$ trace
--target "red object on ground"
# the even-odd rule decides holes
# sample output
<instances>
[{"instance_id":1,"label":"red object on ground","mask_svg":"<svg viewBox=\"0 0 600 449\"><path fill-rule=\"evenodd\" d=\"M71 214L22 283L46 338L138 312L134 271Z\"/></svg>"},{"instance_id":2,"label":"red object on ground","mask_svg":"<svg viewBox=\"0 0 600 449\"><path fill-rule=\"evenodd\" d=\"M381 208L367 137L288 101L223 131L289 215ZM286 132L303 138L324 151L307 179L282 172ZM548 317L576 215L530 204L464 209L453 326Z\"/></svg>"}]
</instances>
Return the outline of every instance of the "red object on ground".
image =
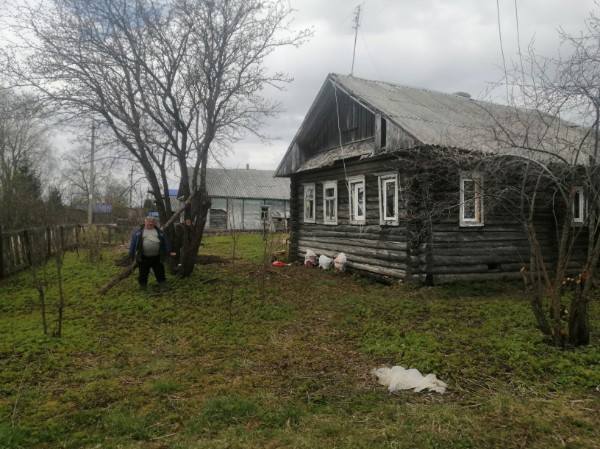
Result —
<instances>
[{"instance_id":1,"label":"red object on ground","mask_svg":"<svg viewBox=\"0 0 600 449\"><path fill-rule=\"evenodd\" d=\"M272 266L277 267L283 267L287 266L287 264L281 261L277 260L272 263Z\"/></svg>"}]
</instances>

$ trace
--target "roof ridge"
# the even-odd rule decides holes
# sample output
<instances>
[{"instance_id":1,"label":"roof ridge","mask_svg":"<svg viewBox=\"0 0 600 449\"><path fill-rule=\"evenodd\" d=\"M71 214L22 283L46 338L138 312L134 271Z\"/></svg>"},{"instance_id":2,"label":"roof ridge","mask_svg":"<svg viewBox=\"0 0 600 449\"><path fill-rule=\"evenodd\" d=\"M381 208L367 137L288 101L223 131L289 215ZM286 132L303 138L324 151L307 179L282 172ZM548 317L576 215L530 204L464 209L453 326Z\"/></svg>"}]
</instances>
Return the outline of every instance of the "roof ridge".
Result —
<instances>
[{"instance_id":1,"label":"roof ridge","mask_svg":"<svg viewBox=\"0 0 600 449\"><path fill-rule=\"evenodd\" d=\"M355 75L345 75L331 72L331 74L335 77L351 78L357 80L375 84L386 85L398 88L403 88L407 89L416 90L449 96L453 98L457 97L462 99L466 101L486 101L484 100L479 100L469 96L469 98L451 93L446 92L429 88L417 86L413 86L406 84L402 84L394 82L378 80L354 76ZM498 103L492 103L498 105Z\"/></svg>"}]
</instances>

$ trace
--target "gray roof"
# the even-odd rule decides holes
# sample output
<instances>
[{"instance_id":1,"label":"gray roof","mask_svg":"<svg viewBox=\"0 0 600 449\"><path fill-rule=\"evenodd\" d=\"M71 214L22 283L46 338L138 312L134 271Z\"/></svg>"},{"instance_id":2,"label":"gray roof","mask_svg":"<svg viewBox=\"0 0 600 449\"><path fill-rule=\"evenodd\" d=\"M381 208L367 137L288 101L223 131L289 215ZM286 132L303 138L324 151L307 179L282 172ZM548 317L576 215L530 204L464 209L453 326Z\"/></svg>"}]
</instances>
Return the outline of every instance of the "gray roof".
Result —
<instances>
[{"instance_id":1,"label":"gray roof","mask_svg":"<svg viewBox=\"0 0 600 449\"><path fill-rule=\"evenodd\" d=\"M290 196L290 183L288 179L274 177L274 171L268 170L240 169L226 169L208 168L206 181L208 194L211 197L270 199L289 200Z\"/></svg>"},{"instance_id":2,"label":"gray roof","mask_svg":"<svg viewBox=\"0 0 600 449\"><path fill-rule=\"evenodd\" d=\"M319 99L324 91L331 85L345 92L372 112L381 114L413 138L416 146L427 145L495 153L523 155L527 150L511 143L527 141L527 148L537 148L536 157L545 152L556 154L573 163L573 147L580 143L586 130L538 111L517 108L469 98L462 95L442 93L426 89L409 87L386 82L363 79L345 75L330 74L307 115L317 109ZM295 142L305 133L310 132L306 118L277 171L278 175L285 175L293 165L292 173L310 164L310 160L290 165L289 160L302 160L302 157L292 153L302 151Z\"/></svg>"}]
</instances>

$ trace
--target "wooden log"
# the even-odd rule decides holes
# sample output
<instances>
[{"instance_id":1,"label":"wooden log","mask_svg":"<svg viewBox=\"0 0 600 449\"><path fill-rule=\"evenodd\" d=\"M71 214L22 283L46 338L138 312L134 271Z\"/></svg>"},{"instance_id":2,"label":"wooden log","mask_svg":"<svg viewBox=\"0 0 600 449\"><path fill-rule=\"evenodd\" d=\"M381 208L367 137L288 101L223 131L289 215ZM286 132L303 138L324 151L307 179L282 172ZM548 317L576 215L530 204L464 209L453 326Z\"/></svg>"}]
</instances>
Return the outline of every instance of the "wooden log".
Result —
<instances>
[{"instance_id":1,"label":"wooden log","mask_svg":"<svg viewBox=\"0 0 600 449\"><path fill-rule=\"evenodd\" d=\"M527 263L523 262L524 263L507 263L499 264L497 269L492 268L491 270L489 264L470 264L448 265L433 265L433 274L472 274L518 272L523 266L527 266Z\"/></svg>"},{"instance_id":2,"label":"wooden log","mask_svg":"<svg viewBox=\"0 0 600 449\"><path fill-rule=\"evenodd\" d=\"M366 257L349 252L344 252L346 255L349 261L353 261L359 263L366 264L383 268L398 269L406 271L408 269L408 265L407 260L401 261L392 261L377 259L370 257ZM311 249L319 254L323 254L331 256L335 256L335 254L326 251L322 253L319 249L315 250L314 247L308 247L300 246L299 249L300 254L304 255L308 249Z\"/></svg>"},{"instance_id":3,"label":"wooden log","mask_svg":"<svg viewBox=\"0 0 600 449\"><path fill-rule=\"evenodd\" d=\"M460 281L474 281L497 280L508 280L521 279L521 276L519 272L491 272L487 273L480 273L458 274L440 274L434 275L434 283L439 284Z\"/></svg>"},{"instance_id":4,"label":"wooden log","mask_svg":"<svg viewBox=\"0 0 600 449\"><path fill-rule=\"evenodd\" d=\"M326 243L339 245L356 246L362 248L384 249L393 250L406 251L408 246L406 242L402 242L383 240L373 240L358 238L337 238L315 235L308 235L305 233L301 233L299 238L304 241L312 241L318 243Z\"/></svg>"},{"instance_id":5,"label":"wooden log","mask_svg":"<svg viewBox=\"0 0 600 449\"><path fill-rule=\"evenodd\" d=\"M348 261L347 266L352 269L357 269L363 271L372 272L379 275L385 275L394 277L399 278L404 278L406 275L406 270L400 269L396 269L388 268L370 264Z\"/></svg>"},{"instance_id":6,"label":"wooden log","mask_svg":"<svg viewBox=\"0 0 600 449\"><path fill-rule=\"evenodd\" d=\"M406 251L394 251L383 249L375 249L362 247L341 245L336 244L335 242L330 244L324 243L318 243L299 239L299 245L303 247L310 248L317 252L319 251L330 254L342 252L350 254L355 254L361 256L370 257L374 259L380 259L392 261L406 261L408 256Z\"/></svg>"},{"instance_id":7,"label":"wooden log","mask_svg":"<svg viewBox=\"0 0 600 449\"><path fill-rule=\"evenodd\" d=\"M134 272L137 267L137 262L133 262L133 263L120 272L117 276L112 279L99 290L99 295L104 295L111 289L120 282L128 277Z\"/></svg>"},{"instance_id":8,"label":"wooden log","mask_svg":"<svg viewBox=\"0 0 600 449\"><path fill-rule=\"evenodd\" d=\"M457 248L457 255L449 255L441 256L436 254L434 257L434 263L441 265L468 264L508 263L512 262L514 263L525 262L529 259L526 257L520 257L516 254L511 255L497 254L491 252L475 255L464 255L460 254L460 248Z\"/></svg>"}]
</instances>

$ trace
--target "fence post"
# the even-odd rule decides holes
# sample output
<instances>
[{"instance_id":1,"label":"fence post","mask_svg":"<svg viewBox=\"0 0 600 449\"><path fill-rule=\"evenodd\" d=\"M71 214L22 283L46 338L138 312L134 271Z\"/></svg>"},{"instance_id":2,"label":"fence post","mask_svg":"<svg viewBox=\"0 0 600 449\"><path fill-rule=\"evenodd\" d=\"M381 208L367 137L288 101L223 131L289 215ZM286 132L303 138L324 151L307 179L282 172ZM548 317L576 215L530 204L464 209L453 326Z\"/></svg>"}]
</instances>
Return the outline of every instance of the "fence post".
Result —
<instances>
[{"instance_id":1,"label":"fence post","mask_svg":"<svg viewBox=\"0 0 600 449\"><path fill-rule=\"evenodd\" d=\"M3 228L1 224L0 226L0 279L4 278L5 271L4 262L4 243Z\"/></svg>"},{"instance_id":2,"label":"fence post","mask_svg":"<svg viewBox=\"0 0 600 449\"><path fill-rule=\"evenodd\" d=\"M27 262L30 268L33 264L33 254L31 237L30 233L27 229L23 231L23 234L25 250L25 251Z\"/></svg>"},{"instance_id":3,"label":"fence post","mask_svg":"<svg viewBox=\"0 0 600 449\"><path fill-rule=\"evenodd\" d=\"M64 231L64 227L65 226L61 225L59 227L59 235L60 249L61 255L64 254L65 250Z\"/></svg>"},{"instance_id":4,"label":"fence post","mask_svg":"<svg viewBox=\"0 0 600 449\"><path fill-rule=\"evenodd\" d=\"M50 226L47 226L46 229L47 252L46 259L50 258L52 253L52 243L51 238L52 240L52 235Z\"/></svg>"}]
</instances>

